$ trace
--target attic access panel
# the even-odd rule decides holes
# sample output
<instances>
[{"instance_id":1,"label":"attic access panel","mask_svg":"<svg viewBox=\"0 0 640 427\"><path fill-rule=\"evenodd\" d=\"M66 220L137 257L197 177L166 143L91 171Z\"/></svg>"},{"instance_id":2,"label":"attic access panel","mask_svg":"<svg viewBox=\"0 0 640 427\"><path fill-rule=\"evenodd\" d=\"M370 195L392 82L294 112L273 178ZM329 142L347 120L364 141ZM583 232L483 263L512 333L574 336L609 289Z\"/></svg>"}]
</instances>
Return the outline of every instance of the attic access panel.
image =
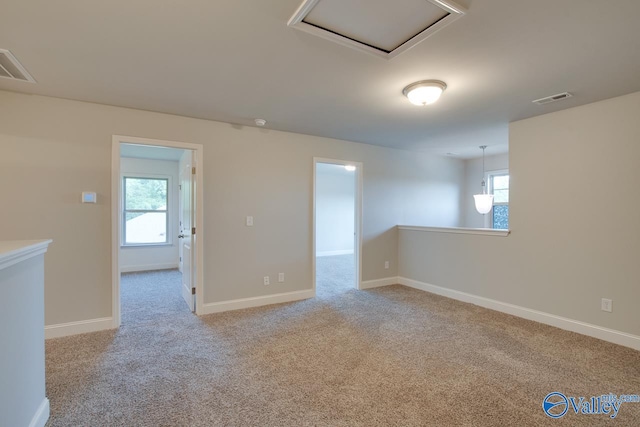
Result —
<instances>
[{"instance_id":1,"label":"attic access panel","mask_svg":"<svg viewBox=\"0 0 640 427\"><path fill-rule=\"evenodd\" d=\"M10 51L5 49L0 49L0 77L9 79L35 83L35 79L30 75L24 67Z\"/></svg>"},{"instance_id":2,"label":"attic access panel","mask_svg":"<svg viewBox=\"0 0 640 427\"><path fill-rule=\"evenodd\" d=\"M390 59L409 49L444 27L462 16L467 10L449 0L397 0L391 1L353 0L304 0L296 12L289 21L287 25L352 48L358 49L375 55Z\"/></svg>"}]
</instances>

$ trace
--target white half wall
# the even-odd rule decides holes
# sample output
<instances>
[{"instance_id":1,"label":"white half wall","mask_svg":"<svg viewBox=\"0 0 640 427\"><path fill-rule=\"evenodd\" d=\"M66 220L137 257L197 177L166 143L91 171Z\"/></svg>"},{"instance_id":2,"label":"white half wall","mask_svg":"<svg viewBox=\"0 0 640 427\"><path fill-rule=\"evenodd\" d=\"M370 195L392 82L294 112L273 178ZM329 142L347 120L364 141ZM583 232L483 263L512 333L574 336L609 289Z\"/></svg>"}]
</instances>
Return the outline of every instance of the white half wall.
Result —
<instances>
[{"instance_id":1,"label":"white half wall","mask_svg":"<svg viewBox=\"0 0 640 427\"><path fill-rule=\"evenodd\" d=\"M356 171L345 171L344 165L318 163L316 169L316 256L336 255L354 253L354 230Z\"/></svg>"},{"instance_id":2,"label":"white half wall","mask_svg":"<svg viewBox=\"0 0 640 427\"><path fill-rule=\"evenodd\" d=\"M179 239L177 238L178 232L178 161L131 158L121 158L121 176L168 177L170 181L168 215L168 237L169 243L165 245L141 246L120 246L120 260L121 272L145 271L162 269L177 268L179 259L178 249Z\"/></svg>"}]
</instances>

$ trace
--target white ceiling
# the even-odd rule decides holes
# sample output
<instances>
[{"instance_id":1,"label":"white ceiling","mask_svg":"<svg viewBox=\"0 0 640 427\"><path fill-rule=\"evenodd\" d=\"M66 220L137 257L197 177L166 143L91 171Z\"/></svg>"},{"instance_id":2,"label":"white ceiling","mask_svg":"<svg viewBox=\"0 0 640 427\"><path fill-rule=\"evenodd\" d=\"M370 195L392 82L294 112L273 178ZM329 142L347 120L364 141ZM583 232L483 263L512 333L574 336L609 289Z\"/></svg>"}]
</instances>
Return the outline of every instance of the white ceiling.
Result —
<instances>
[{"instance_id":1,"label":"white ceiling","mask_svg":"<svg viewBox=\"0 0 640 427\"><path fill-rule=\"evenodd\" d=\"M0 16L0 48L9 49L35 78L37 84L0 79L1 89L95 102L253 126L255 117L267 118L269 128L442 154L452 152L461 157L478 157L480 145L488 145L487 155L507 151L508 122L640 90L640 0L596 1L572 0L458 0L468 13L395 59L387 60L331 42L286 26L302 0L194 0L187 2L171 0L112 0L104 3L81 0L37 1L3 0ZM425 107L414 107L401 93L408 83L426 79L444 80L449 86L438 103ZM572 92L574 97L541 107L530 101L565 91Z\"/></svg>"}]
</instances>

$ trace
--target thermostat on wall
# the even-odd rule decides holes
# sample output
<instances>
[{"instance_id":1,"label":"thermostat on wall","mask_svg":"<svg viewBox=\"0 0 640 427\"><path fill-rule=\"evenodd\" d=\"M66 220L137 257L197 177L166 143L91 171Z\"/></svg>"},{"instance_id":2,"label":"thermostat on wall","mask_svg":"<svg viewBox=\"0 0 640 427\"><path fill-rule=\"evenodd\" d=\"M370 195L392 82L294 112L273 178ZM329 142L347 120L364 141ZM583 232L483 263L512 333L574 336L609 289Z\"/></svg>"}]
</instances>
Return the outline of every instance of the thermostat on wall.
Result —
<instances>
[{"instance_id":1,"label":"thermostat on wall","mask_svg":"<svg viewBox=\"0 0 640 427\"><path fill-rule=\"evenodd\" d=\"M82 203L97 203L97 197L95 192L82 192Z\"/></svg>"}]
</instances>

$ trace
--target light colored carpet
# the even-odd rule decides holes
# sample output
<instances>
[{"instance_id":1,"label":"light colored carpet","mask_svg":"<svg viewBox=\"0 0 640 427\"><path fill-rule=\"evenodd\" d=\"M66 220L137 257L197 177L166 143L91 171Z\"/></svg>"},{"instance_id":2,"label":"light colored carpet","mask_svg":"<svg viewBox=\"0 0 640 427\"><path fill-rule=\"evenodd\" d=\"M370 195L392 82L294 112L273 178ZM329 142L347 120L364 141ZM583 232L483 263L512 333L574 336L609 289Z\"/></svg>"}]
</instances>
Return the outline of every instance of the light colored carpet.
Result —
<instances>
[{"instance_id":1,"label":"light colored carpet","mask_svg":"<svg viewBox=\"0 0 640 427\"><path fill-rule=\"evenodd\" d=\"M49 426L462 426L617 425L640 426L640 403L624 403L615 421L604 415L576 415L572 411L559 420L552 420L542 412L542 399L551 391L586 397L608 393L637 395L640 391L640 352L452 300L397 285L365 291L351 289L310 300L198 317L189 313L179 294L179 272L126 274L123 285L123 326L117 331L107 331L46 341L47 393L52 405ZM156 310L124 299L141 292L152 297Z\"/></svg>"},{"instance_id":2,"label":"light colored carpet","mask_svg":"<svg viewBox=\"0 0 640 427\"><path fill-rule=\"evenodd\" d=\"M337 296L350 290L355 289L355 261L353 255L336 255L328 256L316 257L316 295L321 298Z\"/></svg>"}]
</instances>

